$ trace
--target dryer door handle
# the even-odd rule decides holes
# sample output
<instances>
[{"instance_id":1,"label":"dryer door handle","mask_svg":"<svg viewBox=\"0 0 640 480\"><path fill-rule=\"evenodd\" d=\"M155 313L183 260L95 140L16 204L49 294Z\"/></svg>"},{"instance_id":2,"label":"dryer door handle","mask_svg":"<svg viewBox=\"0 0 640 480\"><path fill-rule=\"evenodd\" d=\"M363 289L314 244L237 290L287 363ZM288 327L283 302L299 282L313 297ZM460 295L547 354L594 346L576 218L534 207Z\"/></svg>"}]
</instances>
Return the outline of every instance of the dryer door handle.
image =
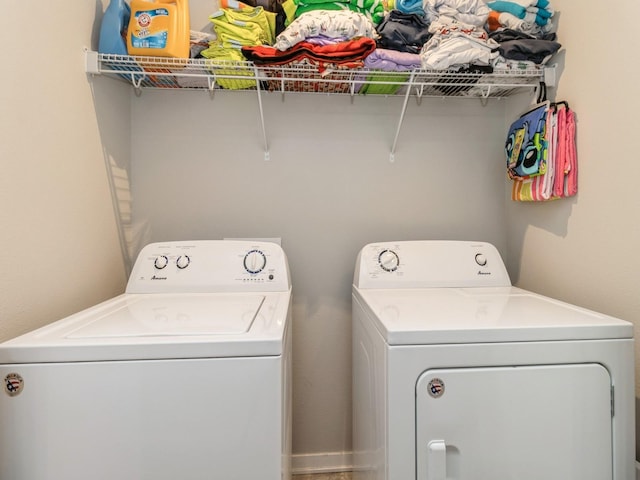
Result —
<instances>
[{"instance_id":1,"label":"dryer door handle","mask_svg":"<svg viewBox=\"0 0 640 480\"><path fill-rule=\"evenodd\" d=\"M431 440L428 445L427 466L427 480L446 480L446 445L444 440Z\"/></svg>"}]
</instances>

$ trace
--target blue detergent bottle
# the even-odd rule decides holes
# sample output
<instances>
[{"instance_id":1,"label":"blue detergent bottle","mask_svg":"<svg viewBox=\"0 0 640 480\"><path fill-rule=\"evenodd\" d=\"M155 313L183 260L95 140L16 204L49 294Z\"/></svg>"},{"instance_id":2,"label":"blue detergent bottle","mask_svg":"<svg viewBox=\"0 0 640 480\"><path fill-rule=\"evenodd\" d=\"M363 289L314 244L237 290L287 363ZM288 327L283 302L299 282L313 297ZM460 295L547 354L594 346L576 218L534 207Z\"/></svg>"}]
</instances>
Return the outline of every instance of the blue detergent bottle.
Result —
<instances>
[{"instance_id":1,"label":"blue detergent bottle","mask_svg":"<svg viewBox=\"0 0 640 480\"><path fill-rule=\"evenodd\" d=\"M111 0L103 16L101 26L99 40L98 52L101 53L123 55L128 55L127 46L122 34L128 26L131 12L129 4L124 0Z\"/></svg>"}]
</instances>

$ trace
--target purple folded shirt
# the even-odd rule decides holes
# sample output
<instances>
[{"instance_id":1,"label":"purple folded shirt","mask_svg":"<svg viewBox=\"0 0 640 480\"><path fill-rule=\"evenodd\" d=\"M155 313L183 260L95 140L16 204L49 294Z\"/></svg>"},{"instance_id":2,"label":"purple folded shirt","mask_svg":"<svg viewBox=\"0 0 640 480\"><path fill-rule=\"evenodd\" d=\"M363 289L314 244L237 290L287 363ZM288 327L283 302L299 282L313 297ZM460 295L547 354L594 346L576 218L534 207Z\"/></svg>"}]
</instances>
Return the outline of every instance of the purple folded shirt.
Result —
<instances>
[{"instance_id":1,"label":"purple folded shirt","mask_svg":"<svg viewBox=\"0 0 640 480\"><path fill-rule=\"evenodd\" d=\"M420 56L416 54L381 48L376 48L373 52L364 59L364 64L366 68L388 71L404 71L421 68Z\"/></svg>"},{"instance_id":2,"label":"purple folded shirt","mask_svg":"<svg viewBox=\"0 0 640 480\"><path fill-rule=\"evenodd\" d=\"M304 40L307 42L315 45L319 45L323 46L326 45L330 45L351 40L346 37L330 37L320 34L320 35L308 37Z\"/></svg>"}]
</instances>

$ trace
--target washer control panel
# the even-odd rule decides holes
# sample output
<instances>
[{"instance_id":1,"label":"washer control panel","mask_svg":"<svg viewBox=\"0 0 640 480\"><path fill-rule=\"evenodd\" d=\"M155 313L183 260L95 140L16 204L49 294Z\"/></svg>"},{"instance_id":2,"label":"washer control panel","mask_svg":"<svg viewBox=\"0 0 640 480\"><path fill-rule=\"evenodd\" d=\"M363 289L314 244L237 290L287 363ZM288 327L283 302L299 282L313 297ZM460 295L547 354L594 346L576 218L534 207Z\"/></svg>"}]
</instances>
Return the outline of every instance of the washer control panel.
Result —
<instances>
[{"instance_id":1,"label":"washer control panel","mask_svg":"<svg viewBox=\"0 0 640 480\"><path fill-rule=\"evenodd\" d=\"M280 246L275 243L238 240L212 240L210 241L175 242L164 242L149 244L141 251L132 270L127 287L127 293L167 293L204 292L287 291L290 287L289 269L286 257Z\"/></svg>"},{"instance_id":2,"label":"washer control panel","mask_svg":"<svg viewBox=\"0 0 640 480\"><path fill-rule=\"evenodd\" d=\"M511 286L508 274L498 251L493 245L485 242L441 241L401 241L370 244L364 247L359 253L354 274L354 285L360 288L411 288L444 287L507 286Z\"/></svg>"},{"instance_id":3,"label":"washer control panel","mask_svg":"<svg viewBox=\"0 0 640 480\"><path fill-rule=\"evenodd\" d=\"M154 258L153 264L156 270L162 270L170 266L170 261L168 256L163 254L158 256ZM188 255L179 255L175 260L175 266L179 269L184 269L188 267L190 263L191 259Z\"/></svg>"}]
</instances>

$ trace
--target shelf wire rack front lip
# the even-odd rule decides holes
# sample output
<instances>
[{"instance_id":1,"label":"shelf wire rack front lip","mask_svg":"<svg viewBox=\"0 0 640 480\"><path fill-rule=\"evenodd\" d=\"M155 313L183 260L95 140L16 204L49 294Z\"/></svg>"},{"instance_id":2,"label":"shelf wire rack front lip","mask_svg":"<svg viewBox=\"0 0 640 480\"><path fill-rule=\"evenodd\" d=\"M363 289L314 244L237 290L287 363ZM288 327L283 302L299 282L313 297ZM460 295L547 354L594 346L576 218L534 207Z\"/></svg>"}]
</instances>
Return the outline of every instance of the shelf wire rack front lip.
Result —
<instances>
[{"instance_id":1,"label":"shelf wire rack front lip","mask_svg":"<svg viewBox=\"0 0 640 480\"><path fill-rule=\"evenodd\" d=\"M405 87L419 91L419 96L432 97L462 96L491 98L502 97L537 87L544 77L543 67L536 68L505 70L497 69L492 73L463 73L452 70L436 70L418 69L407 71L385 71L366 68L328 68L320 72L316 65L260 65L247 61L234 61L211 59L192 59L104 54L98 54L100 73L111 74L132 83L137 88L213 88L216 84L222 88L231 88L239 90L256 89L256 81L266 85L268 91L318 93L351 94L360 92L365 84L377 92L395 93Z\"/></svg>"}]
</instances>

